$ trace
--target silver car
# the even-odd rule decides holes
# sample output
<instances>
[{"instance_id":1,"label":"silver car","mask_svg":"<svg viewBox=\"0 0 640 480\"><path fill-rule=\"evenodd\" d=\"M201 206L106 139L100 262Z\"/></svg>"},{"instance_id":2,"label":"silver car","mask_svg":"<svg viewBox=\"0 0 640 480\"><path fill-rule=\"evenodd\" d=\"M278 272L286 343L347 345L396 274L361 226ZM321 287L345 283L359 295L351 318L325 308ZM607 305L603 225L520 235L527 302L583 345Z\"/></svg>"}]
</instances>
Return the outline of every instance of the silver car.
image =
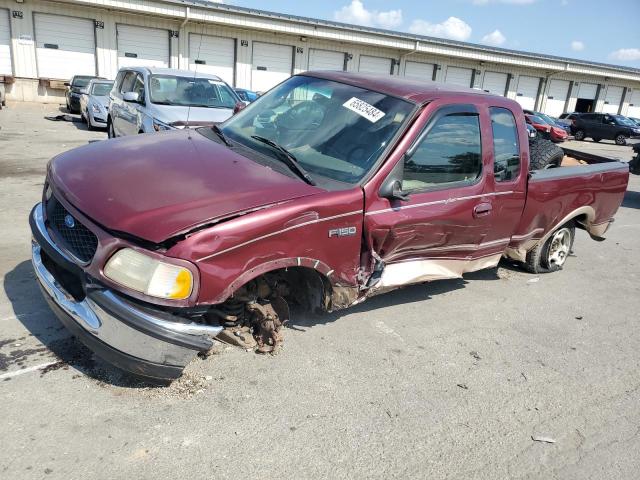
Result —
<instances>
[{"instance_id":1,"label":"silver car","mask_svg":"<svg viewBox=\"0 0 640 480\"><path fill-rule=\"evenodd\" d=\"M160 68L138 67L126 67L119 70L110 95L110 101L108 123L108 133L110 138L179 128L205 126L223 122L244 105L233 89L217 76L189 71Z\"/></svg>"},{"instance_id":2,"label":"silver car","mask_svg":"<svg viewBox=\"0 0 640 480\"><path fill-rule=\"evenodd\" d=\"M80 111L82 119L87 123L89 130L96 128L106 128L108 115L109 101L109 94L113 86L114 82L109 80L92 79L89 83L86 89L87 93L80 98Z\"/></svg>"}]
</instances>

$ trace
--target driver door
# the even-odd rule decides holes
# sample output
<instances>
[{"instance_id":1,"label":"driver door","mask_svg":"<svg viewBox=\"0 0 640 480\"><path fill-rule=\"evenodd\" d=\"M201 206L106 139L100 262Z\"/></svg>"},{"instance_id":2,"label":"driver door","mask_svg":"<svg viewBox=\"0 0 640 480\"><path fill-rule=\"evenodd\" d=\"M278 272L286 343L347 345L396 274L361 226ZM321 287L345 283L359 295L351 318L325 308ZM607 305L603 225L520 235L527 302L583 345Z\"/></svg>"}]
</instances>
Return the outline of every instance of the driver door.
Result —
<instances>
[{"instance_id":1,"label":"driver door","mask_svg":"<svg viewBox=\"0 0 640 480\"><path fill-rule=\"evenodd\" d=\"M378 261L378 268L383 265L378 287L389 288L436 279L460 277L464 272L476 270L497 264L505 243L487 241L493 220L492 189L487 180L491 162L491 126L475 105L459 103L440 104L436 100L423 115L431 115L422 131L393 169L391 176L400 175L402 179L402 194L406 195L405 199L393 199L379 198L370 204L365 216L365 228L369 242Z\"/></svg>"}]
</instances>

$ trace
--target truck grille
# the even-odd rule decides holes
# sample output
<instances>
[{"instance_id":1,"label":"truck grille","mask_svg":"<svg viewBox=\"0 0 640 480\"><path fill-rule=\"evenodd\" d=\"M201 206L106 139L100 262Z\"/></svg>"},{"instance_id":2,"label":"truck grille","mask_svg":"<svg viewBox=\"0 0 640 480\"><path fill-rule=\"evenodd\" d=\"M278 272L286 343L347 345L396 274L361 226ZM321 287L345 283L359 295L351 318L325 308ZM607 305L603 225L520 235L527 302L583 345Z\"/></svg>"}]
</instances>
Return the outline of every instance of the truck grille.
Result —
<instances>
[{"instance_id":1,"label":"truck grille","mask_svg":"<svg viewBox=\"0 0 640 480\"><path fill-rule=\"evenodd\" d=\"M68 212L60 202L52 195L46 206L48 220L50 226L64 243L65 248L78 259L84 262L89 262L93 257L97 249L98 243L97 237L79 221Z\"/></svg>"}]
</instances>

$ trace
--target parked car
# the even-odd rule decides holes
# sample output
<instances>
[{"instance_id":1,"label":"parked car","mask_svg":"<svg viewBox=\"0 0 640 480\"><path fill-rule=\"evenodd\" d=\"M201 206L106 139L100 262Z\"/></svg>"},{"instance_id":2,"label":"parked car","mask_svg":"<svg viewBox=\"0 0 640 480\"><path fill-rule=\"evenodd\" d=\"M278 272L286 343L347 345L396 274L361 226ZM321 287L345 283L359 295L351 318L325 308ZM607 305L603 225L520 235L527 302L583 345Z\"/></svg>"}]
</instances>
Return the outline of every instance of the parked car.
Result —
<instances>
[{"instance_id":1,"label":"parked car","mask_svg":"<svg viewBox=\"0 0 640 480\"><path fill-rule=\"evenodd\" d=\"M128 67L120 69L110 94L110 104L107 122L108 133L110 138L129 135L217 124L227 119L245 105L229 85L215 75L172 69L140 67L134 68Z\"/></svg>"},{"instance_id":2,"label":"parked car","mask_svg":"<svg viewBox=\"0 0 640 480\"><path fill-rule=\"evenodd\" d=\"M537 140L531 152L521 106L513 100L476 91L421 84L400 78L324 71L300 74L289 78L217 128L166 132L150 140L147 136L92 143L56 156L48 166L42 200L30 213L33 265L47 301L66 327L98 355L126 371L161 381L175 379L198 353L210 351L215 337L266 353L276 351L282 342L282 324L289 319L289 303L317 311L342 309L397 287L445 278L459 278L464 273L495 267L503 256L521 263L534 274L562 269L572 249L576 229L585 229L593 238L602 239L624 197L630 172L627 163L603 159L598 164L530 171L531 162L541 168L563 151L547 140Z\"/></svg>"},{"instance_id":3,"label":"parked car","mask_svg":"<svg viewBox=\"0 0 640 480\"><path fill-rule=\"evenodd\" d=\"M76 75L68 82L64 82L67 88L65 96L66 96L66 107L69 112L74 113L80 113L80 100L82 96L87 93L87 87L90 81L95 78L100 78L95 76Z\"/></svg>"},{"instance_id":4,"label":"parked car","mask_svg":"<svg viewBox=\"0 0 640 480\"><path fill-rule=\"evenodd\" d=\"M80 102L80 110L82 118L87 124L89 129L98 128L106 128L107 122L109 103L109 95L114 83L113 81L105 80L92 79L86 88L87 94L82 96Z\"/></svg>"},{"instance_id":5,"label":"parked car","mask_svg":"<svg viewBox=\"0 0 640 480\"><path fill-rule=\"evenodd\" d=\"M590 137L594 142L598 142L603 139L614 140L617 145L625 145L627 138L636 138L640 137L640 128L625 117L618 115L599 113L590 113L580 115L574 122L571 128L576 140L583 140Z\"/></svg>"},{"instance_id":6,"label":"parked car","mask_svg":"<svg viewBox=\"0 0 640 480\"><path fill-rule=\"evenodd\" d=\"M581 114L582 113L576 112L573 112L569 113L564 113L559 116L558 121L560 123L570 126L572 125L574 120L578 118Z\"/></svg>"},{"instance_id":7,"label":"parked car","mask_svg":"<svg viewBox=\"0 0 640 480\"><path fill-rule=\"evenodd\" d=\"M570 132L570 125L562 123L556 118L550 116L544 113L525 109L523 110L526 116L528 114L531 115L535 115L539 117L543 120L548 124L552 126L556 126L565 130L569 136Z\"/></svg>"},{"instance_id":8,"label":"parked car","mask_svg":"<svg viewBox=\"0 0 640 480\"><path fill-rule=\"evenodd\" d=\"M239 88L235 88L234 90L241 100L247 104L248 104L254 101L258 98L258 94L255 92L250 90Z\"/></svg>"},{"instance_id":9,"label":"parked car","mask_svg":"<svg viewBox=\"0 0 640 480\"><path fill-rule=\"evenodd\" d=\"M566 140L568 136L567 132L562 128L552 124L547 123L544 119L537 115L524 114L526 121L534 127L538 132L542 134L544 138L547 138L556 143L562 142Z\"/></svg>"}]
</instances>

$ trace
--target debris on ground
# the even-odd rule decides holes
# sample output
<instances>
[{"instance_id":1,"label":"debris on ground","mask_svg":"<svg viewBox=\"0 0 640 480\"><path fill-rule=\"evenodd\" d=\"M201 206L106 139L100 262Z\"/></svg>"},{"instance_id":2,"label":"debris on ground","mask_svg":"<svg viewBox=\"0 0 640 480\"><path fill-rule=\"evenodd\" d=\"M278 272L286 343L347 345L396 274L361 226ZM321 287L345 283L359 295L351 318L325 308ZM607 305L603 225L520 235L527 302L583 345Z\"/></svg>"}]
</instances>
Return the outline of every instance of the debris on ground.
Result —
<instances>
[{"instance_id":1,"label":"debris on ground","mask_svg":"<svg viewBox=\"0 0 640 480\"><path fill-rule=\"evenodd\" d=\"M578 320L582 320L583 318L583 316L576 316L575 319Z\"/></svg>"},{"instance_id":2,"label":"debris on ground","mask_svg":"<svg viewBox=\"0 0 640 480\"><path fill-rule=\"evenodd\" d=\"M81 123L82 119L81 118L66 114L58 114L60 115L50 116L45 116L44 118L51 121L59 121L74 122Z\"/></svg>"},{"instance_id":3,"label":"debris on ground","mask_svg":"<svg viewBox=\"0 0 640 480\"><path fill-rule=\"evenodd\" d=\"M534 436L532 435L531 437L533 441L545 443L556 443L556 440L552 438L548 437L540 436Z\"/></svg>"},{"instance_id":4,"label":"debris on ground","mask_svg":"<svg viewBox=\"0 0 640 480\"><path fill-rule=\"evenodd\" d=\"M458 383L457 386L465 390L468 390L469 388L466 384L462 383Z\"/></svg>"},{"instance_id":5,"label":"debris on ground","mask_svg":"<svg viewBox=\"0 0 640 480\"><path fill-rule=\"evenodd\" d=\"M528 284L536 283L539 282L540 278L538 277L534 277L536 278L533 278L527 281Z\"/></svg>"},{"instance_id":6,"label":"debris on ground","mask_svg":"<svg viewBox=\"0 0 640 480\"><path fill-rule=\"evenodd\" d=\"M469 351L470 356L471 356L476 360L481 360L481 358L477 351L471 351L470 353Z\"/></svg>"}]
</instances>

